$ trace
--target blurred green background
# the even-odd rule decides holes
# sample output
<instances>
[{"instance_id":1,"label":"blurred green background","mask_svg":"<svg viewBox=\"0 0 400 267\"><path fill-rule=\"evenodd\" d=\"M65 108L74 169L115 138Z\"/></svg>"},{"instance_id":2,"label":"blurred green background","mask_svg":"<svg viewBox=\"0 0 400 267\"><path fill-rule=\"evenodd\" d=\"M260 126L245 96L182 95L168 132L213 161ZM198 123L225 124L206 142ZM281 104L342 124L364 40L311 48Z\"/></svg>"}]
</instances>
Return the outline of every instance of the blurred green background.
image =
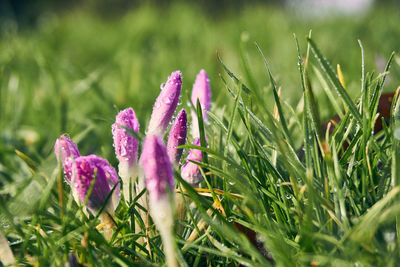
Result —
<instances>
[{"instance_id":1,"label":"blurred green background","mask_svg":"<svg viewBox=\"0 0 400 267\"><path fill-rule=\"evenodd\" d=\"M3 1L0 5L0 174L11 173L19 168L14 150L19 149L39 162L51 154L55 139L66 132L73 137L83 136L78 145L84 154L95 153L100 154L114 163L111 133L111 125L118 110L130 106L134 108L144 131L160 87L172 71L179 69L183 74L183 94L181 107L187 107L188 96L197 73L204 68L210 76L213 95L213 112L232 103L219 76L223 71L217 59L218 53L227 66L248 83L248 77L244 74L242 58L246 58L254 80L252 89L261 91L267 106L273 107L273 100L262 59L255 47L254 42L258 43L269 61L271 69L278 83L282 88L282 99L296 106L302 94L297 63L297 54L293 33L298 36L304 54L306 47L306 37L312 28L313 38L333 65L340 64L351 96L355 98L360 91L361 59L358 38L362 41L365 49L367 70L381 72L391 52L399 50L400 24L399 5L392 1L368 2L364 9L348 12L350 8L333 10L332 6L319 9L317 4L288 1L132 1L123 0L83 1ZM393 92L399 84L399 61L397 57L385 90ZM321 114L325 121L335 113L326 102L321 89L316 82L316 94L321 96Z\"/></svg>"}]
</instances>

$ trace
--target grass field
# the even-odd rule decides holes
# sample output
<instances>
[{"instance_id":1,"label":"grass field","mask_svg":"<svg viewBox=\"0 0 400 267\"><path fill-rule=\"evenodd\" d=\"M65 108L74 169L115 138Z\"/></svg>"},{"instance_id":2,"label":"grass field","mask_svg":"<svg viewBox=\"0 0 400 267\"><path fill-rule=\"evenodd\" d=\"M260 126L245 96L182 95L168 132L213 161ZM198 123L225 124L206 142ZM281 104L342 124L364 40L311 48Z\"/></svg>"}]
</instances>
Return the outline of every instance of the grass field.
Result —
<instances>
[{"instance_id":1,"label":"grass field","mask_svg":"<svg viewBox=\"0 0 400 267\"><path fill-rule=\"evenodd\" d=\"M275 265L362 266L395 266L400 257L399 148L399 102L395 96L387 126L381 133L373 133L380 91L393 92L399 87L400 60L396 54L392 58L390 72L384 72L392 51L398 52L400 31L398 6L378 7L361 17L339 17L317 20L297 16L275 6L249 6L244 9L211 16L196 6L173 4L162 10L149 6L144 6L116 18L102 18L89 10L75 10L59 16L47 13L35 26L19 29L11 23L1 26L0 46L0 231L6 236L18 262L37 266L63 265L71 253L86 265L159 265L164 263L161 240L153 227L136 235L132 228L137 203L121 204L116 213L117 228L110 242L95 228L99 223L96 217L87 218L73 201L67 183L57 183L62 179L54 153L55 139L66 132L77 143L82 154L96 154L107 159L116 168L118 164L112 144L111 125L120 109L132 107L139 119L143 136L161 85L172 71L180 69L184 75L180 108L192 109L188 105L193 84L199 69L205 69L210 76L212 95L211 122L206 128L208 161L200 164L207 174L201 186L209 194L198 194L175 173L176 185L185 189L193 204L177 222L176 256L180 265L197 266ZM347 111L331 135L321 131L322 125L340 110ZM232 225L240 225L257 233L260 245L254 245ZM274 82L270 78L255 42L267 59ZM138 241L143 235L151 240L145 248ZM200 230L194 242L187 241L191 233ZM341 68L343 79L337 79L337 63ZM204 229L196 228L200 220L207 222ZM300 49L298 53L293 33L298 37ZM358 40L362 42L365 58L362 57ZM312 28L312 43L306 40ZM280 99L276 94L280 86Z\"/></svg>"}]
</instances>

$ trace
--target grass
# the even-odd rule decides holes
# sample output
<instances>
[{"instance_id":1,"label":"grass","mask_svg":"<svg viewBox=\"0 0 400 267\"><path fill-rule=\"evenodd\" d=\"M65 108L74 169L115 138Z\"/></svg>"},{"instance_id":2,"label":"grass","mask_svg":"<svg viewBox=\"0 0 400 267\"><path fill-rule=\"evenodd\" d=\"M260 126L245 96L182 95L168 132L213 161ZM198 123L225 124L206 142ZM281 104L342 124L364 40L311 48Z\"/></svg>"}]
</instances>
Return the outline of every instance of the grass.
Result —
<instances>
[{"instance_id":1,"label":"grass","mask_svg":"<svg viewBox=\"0 0 400 267\"><path fill-rule=\"evenodd\" d=\"M213 97L211 122L202 132L204 162L200 163L206 178L201 185L202 191L196 191L175 173L177 187L186 194L187 212L176 223L177 259L182 266L233 265L270 266L312 265L325 266L395 266L400 256L399 213L399 100L394 97L389 121L378 134L373 132L379 95L384 91L394 91L398 84L398 57L390 54L396 46L397 16L389 23L385 19L396 10L380 8L355 22L347 18L316 22L294 18L289 20L283 11L276 8L265 17L266 7L250 7L239 14L233 13L217 19L198 14L196 8L180 4L162 11L146 6L119 19L105 23L93 14L75 12L60 18L47 16L36 30L17 33L8 30L0 42L1 86L0 111L1 140L0 145L0 227L19 263L33 265L63 265L72 253L83 263L90 265L159 265L164 263L161 240L153 226L146 230L135 199L128 205L121 202L115 217L117 227L110 242L96 229L98 218L87 218L74 201L58 167L53 152L55 138L68 131L84 154L97 153L117 165L111 142L111 125L118 110L131 105L135 109L144 133L159 86L172 70L181 69L184 75L182 106L186 106L194 78L201 67L210 74ZM336 111L347 111L331 133L322 131L323 125ZM387 68L375 71L375 61L384 57ZM345 83L331 66L340 63ZM249 238L253 230L257 235L259 244L253 244ZM138 240L142 236L150 238L144 247ZM305 38L309 28L313 28L313 38ZM292 32L300 36L298 50ZM189 243L189 236L196 231L198 236ZM259 49L252 45L253 41L258 41ZM209 146L204 148L206 134ZM136 234L132 227L143 230Z\"/></svg>"}]
</instances>

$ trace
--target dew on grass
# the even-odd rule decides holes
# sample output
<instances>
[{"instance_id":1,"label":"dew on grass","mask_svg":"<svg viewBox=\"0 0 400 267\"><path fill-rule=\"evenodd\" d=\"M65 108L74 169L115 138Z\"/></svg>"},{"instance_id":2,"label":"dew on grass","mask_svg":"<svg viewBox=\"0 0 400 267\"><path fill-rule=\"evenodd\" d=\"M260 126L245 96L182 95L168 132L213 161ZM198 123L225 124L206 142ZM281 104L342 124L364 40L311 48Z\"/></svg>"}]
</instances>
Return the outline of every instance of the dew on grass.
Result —
<instances>
[{"instance_id":1,"label":"dew on grass","mask_svg":"<svg viewBox=\"0 0 400 267\"><path fill-rule=\"evenodd\" d=\"M394 131L394 137L398 140L400 140L400 127L397 127Z\"/></svg>"},{"instance_id":2,"label":"dew on grass","mask_svg":"<svg viewBox=\"0 0 400 267\"><path fill-rule=\"evenodd\" d=\"M391 243L394 242L396 234L394 233L396 232L385 232L383 235L384 238L387 243Z\"/></svg>"}]
</instances>

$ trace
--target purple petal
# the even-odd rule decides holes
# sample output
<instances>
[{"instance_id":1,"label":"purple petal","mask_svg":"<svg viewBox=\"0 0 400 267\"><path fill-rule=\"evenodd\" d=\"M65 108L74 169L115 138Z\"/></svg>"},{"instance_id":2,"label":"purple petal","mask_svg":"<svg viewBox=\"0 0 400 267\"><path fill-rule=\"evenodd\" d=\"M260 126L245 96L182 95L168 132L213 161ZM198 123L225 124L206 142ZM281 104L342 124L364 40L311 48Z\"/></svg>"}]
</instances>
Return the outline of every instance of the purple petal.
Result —
<instances>
[{"instance_id":1,"label":"purple petal","mask_svg":"<svg viewBox=\"0 0 400 267\"><path fill-rule=\"evenodd\" d=\"M181 75L180 71L176 71L171 74L157 99L154 105L153 110L149 124L147 132L148 135L154 135L163 136L166 130L175 111L179 101L181 91L182 81Z\"/></svg>"},{"instance_id":2,"label":"purple petal","mask_svg":"<svg viewBox=\"0 0 400 267\"><path fill-rule=\"evenodd\" d=\"M109 165L108 161L95 155L90 155L88 156L82 156L75 159L75 187L79 196L83 203L96 173L97 175L96 180L91 194L88 199L87 206L92 212L94 214L102 207L106 199L112 188L118 180L118 177L113 167ZM114 192L117 199L120 199L119 184ZM109 198L112 200L107 205L107 210L113 203L114 198ZM113 212L117 205L111 208L111 212Z\"/></svg>"},{"instance_id":3,"label":"purple petal","mask_svg":"<svg viewBox=\"0 0 400 267\"><path fill-rule=\"evenodd\" d=\"M155 201L166 194L167 190L174 190L174 182L172 166L168 156L166 148L163 143L161 138L155 135L147 136L144 142L142 155L141 158L141 162L144 172L146 180L145 179L146 186L149 192L150 198Z\"/></svg>"},{"instance_id":4,"label":"purple petal","mask_svg":"<svg viewBox=\"0 0 400 267\"><path fill-rule=\"evenodd\" d=\"M112 131L116 156L120 162L127 162L129 166L136 164L137 160L138 148L138 142L134 136L127 131L124 127L128 128L137 133L139 130L139 123L134 111L132 108L128 108L119 112L120 113L116 116L116 120L112 127Z\"/></svg>"},{"instance_id":5,"label":"purple petal","mask_svg":"<svg viewBox=\"0 0 400 267\"><path fill-rule=\"evenodd\" d=\"M181 176L184 180L193 185L196 185L202 181L203 179L200 169L198 165L194 163L189 161L190 160L198 162L202 162L202 154L201 150L195 149L191 149L188 154L187 158L187 162L181 167ZM196 138L193 143L193 145L200 146L200 139Z\"/></svg>"},{"instance_id":6,"label":"purple petal","mask_svg":"<svg viewBox=\"0 0 400 267\"><path fill-rule=\"evenodd\" d=\"M68 183L71 181L72 173L71 165L68 161L75 158L79 157L80 155L79 151L76 145L72 140L67 137L63 135L56 140L56 141L54 149L55 151L56 157L58 162L60 162L60 154L61 156L61 160L63 167L65 175L66 180Z\"/></svg>"},{"instance_id":7,"label":"purple petal","mask_svg":"<svg viewBox=\"0 0 400 267\"><path fill-rule=\"evenodd\" d=\"M187 131L187 117L186 112L183 108L178 114L171 128L169 135L167 146L167 151L170 161L175 164L179 163L183 150L184 149L177 149L178 146L184 145L186 141Z\"/></svg>"},{"instance_id":8,"label":"purple petal","mask_svg":"<svg viewBox=\"0 0 400 267\"><path fill-rule=\"evenodd\" d=\"M205 122L208 122L208 114L205 112L210 110L211 102L211 96L210 81L205 71L206 70L201 70L198 75L197 74L196 80L193 86L191 99L192 103L196 109L197 103L197 99L198 99L202 108L203 112L203 118Z\"/></svg>"}]
</instances>

